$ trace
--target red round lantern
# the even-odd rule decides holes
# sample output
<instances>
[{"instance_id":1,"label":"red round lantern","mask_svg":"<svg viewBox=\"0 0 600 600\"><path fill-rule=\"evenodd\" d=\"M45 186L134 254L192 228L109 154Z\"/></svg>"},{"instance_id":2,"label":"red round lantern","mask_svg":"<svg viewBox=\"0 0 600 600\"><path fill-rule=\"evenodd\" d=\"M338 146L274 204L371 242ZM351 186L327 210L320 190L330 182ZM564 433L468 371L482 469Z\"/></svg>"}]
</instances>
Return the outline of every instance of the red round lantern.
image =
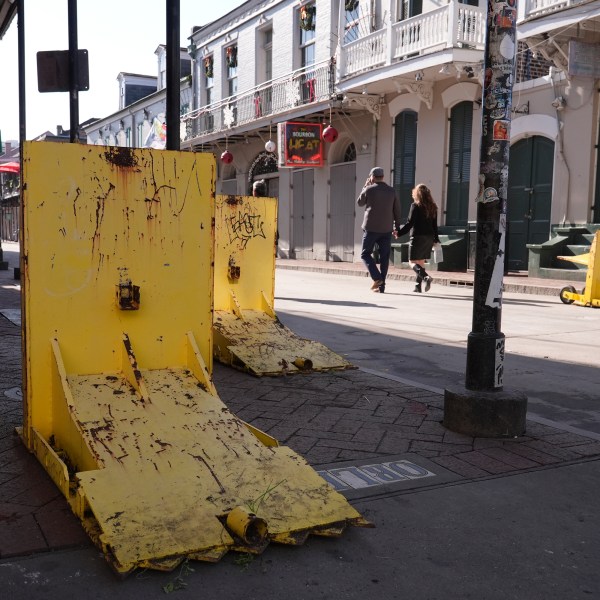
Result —
<instances>
[{"instance_id":1,"label":"red round lantern","mask_svg":"<svg viewBox=\"0 0 600 600\"><path fill-rule=\"evenodd\" d=\"M228 164L232 163L233 161L233 157L232 153L227 150L225 150L221 155L220 159L223 163Z\"/></svg>"},{"instance_id":2,"label":"red round lantern","mask_svg":"<svg viewBox=\"0 0 600 600\"><path fill-rule=\"evenodd\" d=\"M323 140L328 143L332 143L336 141L339 135L338 131L332 126L330 125L324 129L323 134Z\"/></svg>"}]
</instances>

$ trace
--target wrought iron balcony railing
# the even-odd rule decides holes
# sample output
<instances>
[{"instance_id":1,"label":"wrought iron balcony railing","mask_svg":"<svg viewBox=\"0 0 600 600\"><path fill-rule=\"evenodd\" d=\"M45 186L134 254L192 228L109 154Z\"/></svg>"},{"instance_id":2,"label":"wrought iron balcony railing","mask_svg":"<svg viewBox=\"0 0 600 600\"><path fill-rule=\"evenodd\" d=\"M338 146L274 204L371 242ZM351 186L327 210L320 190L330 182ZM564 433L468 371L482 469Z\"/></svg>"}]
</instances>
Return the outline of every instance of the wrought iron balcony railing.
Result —
<instances>
[{"instance_id":1,"label":"wrought iron balcony railing","mask_svg":"<svg viewBox=\"0 0 600 600\"><path fill-rule=\"evenodd\" d=\"M188 112L182 115L181 120L185 128L185 136L181 138L183 142L211 134L226 132L242 125L273 116L281 115L299 106L312 104L328 100L333 93L333 75L334 65L331 60L297 70L287 75L256 86L249 90Z\"/></svg>"}]
</instances>

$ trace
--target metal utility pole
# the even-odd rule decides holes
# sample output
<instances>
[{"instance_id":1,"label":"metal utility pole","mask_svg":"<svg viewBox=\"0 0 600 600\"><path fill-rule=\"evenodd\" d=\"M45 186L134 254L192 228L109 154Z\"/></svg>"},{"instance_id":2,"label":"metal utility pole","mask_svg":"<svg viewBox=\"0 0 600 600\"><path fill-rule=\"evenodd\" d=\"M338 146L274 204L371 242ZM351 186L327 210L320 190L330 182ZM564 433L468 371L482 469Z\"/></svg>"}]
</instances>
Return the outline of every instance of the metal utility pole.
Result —
<instances>
[{"instance_id":1,"label":"metal utility pole","mask_svg":"<svg viewBox=\"0 0 600 600\"><path fill-rule=\"evenodd\" d=\"M19 131L20 157L22 157L23 147L23 143L26 139L26 103L25 80L25 33L24 0L18 0L17 10L18 44L18 76L19 80L18 84L19 106Z\"/></svg>"},{"instance_id":2,"label":"metal utility pole","mask_svg":"<svg viewBox=\"0 0 600 600\"><path fill-rule=\"evenodd\" d=\"M527 399L523 393L503 389L505 337L501 330L502 289L505 256L512 91L515 75L517 0L488 3L482 106L482 132L480 158L479 189L477 205L476 251L472 330L468 337L465 387L445 389L444 425L452 430L474 436L497 437L521 435L525 430Z\"/></svg>"},{"instance_id":3,"label":"metal utility pole","mask_svg":"<svg viewBox=\"0 0 600 600\"><path fill-rule=\"evenodd\" d=\"M166 30L167 40L167 51L166 56L167 60L166 81L166 150L180 150L180 144L180 22L180 0L167 0Z\"/></svg>"},{"instance_id":4,"label":"metal utility pole","mask_svg":"<svg viewBox=\"0 0 600 600\"><path fill-rule=\"evenodd\" d=\"M77 10L77 0L68 0L68 28L69 50L68 54L69 76L70 125L70 143L79 142L79 102L78 98L79 86L79 68L78 45Z\"/></svg>"}]
</instances>

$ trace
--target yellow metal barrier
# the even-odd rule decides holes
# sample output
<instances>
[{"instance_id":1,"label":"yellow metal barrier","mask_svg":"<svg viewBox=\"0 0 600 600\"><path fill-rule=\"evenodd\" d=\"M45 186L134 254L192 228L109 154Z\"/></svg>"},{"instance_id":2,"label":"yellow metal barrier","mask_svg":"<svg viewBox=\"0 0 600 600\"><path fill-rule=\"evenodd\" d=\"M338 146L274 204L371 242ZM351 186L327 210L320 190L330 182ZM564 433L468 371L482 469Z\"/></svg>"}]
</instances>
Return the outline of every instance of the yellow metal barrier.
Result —
<instances>
[{"instance_id":1,"label":"yellow metal barrier","mask_svg":"<svg viewBox=\"0 0 600 600\"><path fill-rule=\"evenodd\" d=\"M600 231L597 231L594 236L589 253L575 256L558 256L557 258L563 260L587 266L586 283L581 293L577 293L576 289L572 286L567 286L561 289L559 295L562 302L566 304L575 304L590 307L600 307Z\"/></svg>"},{"instance_id":2,"label":"yellow metal barrier","mask_svg":"<svg viewBox=\"0 0 600 600\"><path fill-rule=\"evenodd\" d=\"M369 524L296 454L234 416L218 398L212 380L212 299L215 163L211 155L27 141L24 145L24 219L22 265L24 344L24 441L45 467L86 529L116 570L124 574L138 567L171 569L186 557L216 562L229 548L259 553L269 541L300 544L308 534L338 535L347 524Z\"/></svg>"},{"instance_id":3,"label":"yellow metal barrier","mask_svg":"<svg viewBox=\"0 0 600 600\"><path fill-rule=\"evenodd\" d=\"M350 363L320 343L301 338L280 322L274 311L275 241L277 221L277 202L275 198L236 196L217 196L215 214L214 355L219 361L250 372L255 375L275 375L305 371L353 368Z\"/></svg>"}]
</instances>

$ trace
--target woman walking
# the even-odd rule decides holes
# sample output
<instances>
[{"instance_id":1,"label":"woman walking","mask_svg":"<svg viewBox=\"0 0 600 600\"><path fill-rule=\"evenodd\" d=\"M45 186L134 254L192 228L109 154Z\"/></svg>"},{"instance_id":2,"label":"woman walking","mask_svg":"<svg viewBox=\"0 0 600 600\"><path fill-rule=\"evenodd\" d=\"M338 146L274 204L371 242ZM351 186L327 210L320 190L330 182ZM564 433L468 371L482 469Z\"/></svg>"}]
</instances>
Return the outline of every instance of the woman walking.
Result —
<instances>
[{"instance_id":1,"label":"woman walking","mask_svg":"<svg viewBox=\"0 0 600 600\"><path fill-rule=\"evenodd\" d=\"M425 184L419 183L412 191L413 202L411 205L406 223L397 229L394 237L400 237L410 230L409 263L416 274L416 285L413 292L422 293L421 283L425 281L425 292L429 291L433 279L425 270L425 260L430 257L433 245L439 242L437 219L437 205L433 199L430 191Z\"/></svg>"}]
</instances>

